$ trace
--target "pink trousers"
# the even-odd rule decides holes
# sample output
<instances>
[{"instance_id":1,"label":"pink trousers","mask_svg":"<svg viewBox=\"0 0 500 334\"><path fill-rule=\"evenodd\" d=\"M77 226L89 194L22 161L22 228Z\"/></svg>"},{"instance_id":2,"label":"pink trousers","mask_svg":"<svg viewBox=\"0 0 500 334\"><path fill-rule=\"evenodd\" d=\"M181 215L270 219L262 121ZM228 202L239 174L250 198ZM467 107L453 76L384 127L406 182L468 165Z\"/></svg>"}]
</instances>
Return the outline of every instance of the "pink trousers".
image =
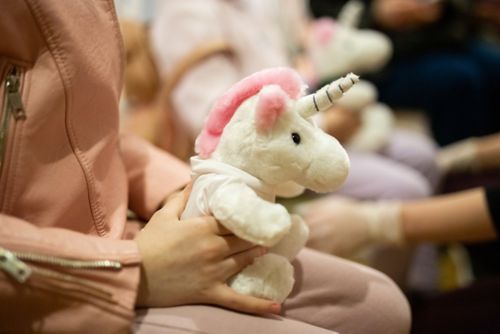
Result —
<instances>
[{"instance_id":1,"label":"pink trousers","mask_svg":"<svg viewBox=\"0 0 500 334\"><path fill-rule=\"evenodd\" d=\"M410 311L407 301L397 286L383 274L367 267L349 261L310 250L305 248L293 263L295 270L296 283L293 292L283 305L283 312L281 316L272 316L262 317L239 313L214 306L200 305L137 310L134 327L136 333L217 333L221 334L238 333L330 333L334 332L345 333L368 333L375 334L408 333L410 326Z\"/></svg>"},{"instance_id":2,"label":"pink trousers","mask_svg":"<svg viewBox=\"0 0 500 334\"><path fill-rule=\"evenodd\" d=\"M428 197L432 194L439 181L440 175L436 162L436 145L429 139L422 135L406 131L397 130L392 134L389 142L384 149L377 153L367 153L348 150L351 165L348 178L342 187L337 193L345 196L363 200L392 199L415 199Z\"/></svg>"}]
</instances>

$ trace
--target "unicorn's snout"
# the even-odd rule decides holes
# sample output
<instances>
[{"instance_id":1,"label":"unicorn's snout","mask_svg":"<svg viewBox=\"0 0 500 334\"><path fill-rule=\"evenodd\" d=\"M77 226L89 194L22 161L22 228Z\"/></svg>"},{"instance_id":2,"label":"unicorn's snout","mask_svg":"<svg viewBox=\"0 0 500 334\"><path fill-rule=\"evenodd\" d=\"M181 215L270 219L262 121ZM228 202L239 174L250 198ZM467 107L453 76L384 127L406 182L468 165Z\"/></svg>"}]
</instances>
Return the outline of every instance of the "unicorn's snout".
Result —
<instances>
[{"instance_id":1,"label":"unicorn's snout","mask_svg":"<svg viewBox=\"0 0 500 334\"><path fill-rule=\"evenodd\" d=\"M349 170L350 164L348 156L344 149L336 139L321 132L321 140L314 155L308 167L304 172L302 180L299 181L300 184L314 191L322 193L334 191L340 187L347 177Z\"/></svg>"}]
</instances>

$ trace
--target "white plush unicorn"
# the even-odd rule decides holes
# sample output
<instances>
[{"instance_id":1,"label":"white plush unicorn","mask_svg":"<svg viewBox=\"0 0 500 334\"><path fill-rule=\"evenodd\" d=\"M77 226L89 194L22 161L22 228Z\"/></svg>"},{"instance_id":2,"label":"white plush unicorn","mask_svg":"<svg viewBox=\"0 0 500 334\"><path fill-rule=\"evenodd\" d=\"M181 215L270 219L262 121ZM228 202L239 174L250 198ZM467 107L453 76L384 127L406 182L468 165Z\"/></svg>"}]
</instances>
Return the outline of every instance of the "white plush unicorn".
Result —
<instances>
[{"instance_id":1,"label":"white plush unicorn","mask_svg":"<svg viewBox=\"0 0 500 334\"><path fill-rule=\"evenodd\" d=\"M392 45L388 37L377 31L357 28L364 8L363 4L356 0L350 0L342 9L336 22L330 18L322 18L315 21L311 28L308 49L314 64L317 75L320 82L337 77L341 74L351 71L363 74L377 71L387 64L392 54ZM338 106L360 114L361 120L361 126L352 137L345 143L346 147L359 151L376 152L385 146L388 142L395 125L395 118L392 111L388 106L377 102L377 91L373 84L366 81L361 81L340 100ZM322 121L319 115L315 120L322 126Z\"/></svg>"},{"instance_id":2,"label":"white plush unicorn","mask_svg":"<svg viewBox=\"0 0 500 334\"><path fill-rule=\"evenodd\" d=\"M191 159L193 175L193 188L182 218L204 215L212 215L222 224L236 235L255 244L271 247L269 253L256 259L254 263L232 278L228 283L234 289L241 293L283 302L292 289L294 281L291 261L305 244L308 236L308 228L299 216L289 214L282 205L274 203L276 194L292 195L302 192L305 187L318 192L333 191L341 185L347 175L349 167L348 156L336 139L328 135L314 125L310 118L314 113L327 109L359 79L352 73L322 88L314 94L302 97L305 86L297 73L289 68L274 68L255 73L234 85L228 92L219 99L209 114L202 132L196 140L196 156Z\"/></svg>"},{"instance_id":3,"label":"white plush unicorn","mask_svg":"<svg viewBox=\"0 0 500 334\"><path fill-rule=\"evenodd\" d=\"M308 52L312 60L319 82L333 78L345 73L346 69L362 74L370 73L378 70L387 64L391 57L393 49L390 39L382 33L374 30L357 28L365 5L359 1L351 0L342 8L337 20L327 17L319 18L312 23L308 40Z\"/></svg>"}]
</instances>

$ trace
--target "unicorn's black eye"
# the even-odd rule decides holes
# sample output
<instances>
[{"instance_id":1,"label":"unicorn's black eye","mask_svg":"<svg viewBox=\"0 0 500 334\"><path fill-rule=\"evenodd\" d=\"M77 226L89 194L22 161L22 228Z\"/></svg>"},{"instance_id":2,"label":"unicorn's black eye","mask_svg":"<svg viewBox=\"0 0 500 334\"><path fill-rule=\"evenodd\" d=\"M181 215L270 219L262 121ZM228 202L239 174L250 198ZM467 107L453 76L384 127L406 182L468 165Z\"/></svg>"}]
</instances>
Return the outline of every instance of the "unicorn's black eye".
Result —
<instances>
[{"instance_id":1,"label":"unicorn's black eye","mask_svg":"<svg viewBox=\"0 0 500 334\"><path fill-rule=\"evenodd\" d=\"M291 137L293 141L296 145L299 145L301 141L301 138L299 134L294 132L294 133L291 134Z\"/></svg>"}]
</instances>

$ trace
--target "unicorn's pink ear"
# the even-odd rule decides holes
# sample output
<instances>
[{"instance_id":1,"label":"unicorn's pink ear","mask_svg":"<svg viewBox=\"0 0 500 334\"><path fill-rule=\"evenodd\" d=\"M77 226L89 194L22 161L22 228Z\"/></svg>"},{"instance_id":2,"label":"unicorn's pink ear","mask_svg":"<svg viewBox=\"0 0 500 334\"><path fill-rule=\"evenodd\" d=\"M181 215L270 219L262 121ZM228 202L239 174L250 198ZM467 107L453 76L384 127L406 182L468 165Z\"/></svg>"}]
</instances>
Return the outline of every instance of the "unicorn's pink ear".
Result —
<instances>
[{"instance_id":1,"label":"unicorn's pink ear","mask_svg":"<svg viewBox=\"0 0 500 334\"><path fill-rule=\"evenodd\" d=\"M277 85L267 85L259 92L255 115L255 122L257 130L262 131L267 131L273 128L280 115L285 111L288 98L287 94Z\"/></svg>"},{"instance_id":2,"label":"unicorn's pink ear","mask_svg":"<svg viewBox=\"0 0 500 334\"><path fill-rule=\"evenodd\" d=\"M338 25L333 19L324 17L314 21L312 27L312 35L316 42L320 45L325 45L329 43L332 39L336 31Z\"/></svg>"}]
</instances>

